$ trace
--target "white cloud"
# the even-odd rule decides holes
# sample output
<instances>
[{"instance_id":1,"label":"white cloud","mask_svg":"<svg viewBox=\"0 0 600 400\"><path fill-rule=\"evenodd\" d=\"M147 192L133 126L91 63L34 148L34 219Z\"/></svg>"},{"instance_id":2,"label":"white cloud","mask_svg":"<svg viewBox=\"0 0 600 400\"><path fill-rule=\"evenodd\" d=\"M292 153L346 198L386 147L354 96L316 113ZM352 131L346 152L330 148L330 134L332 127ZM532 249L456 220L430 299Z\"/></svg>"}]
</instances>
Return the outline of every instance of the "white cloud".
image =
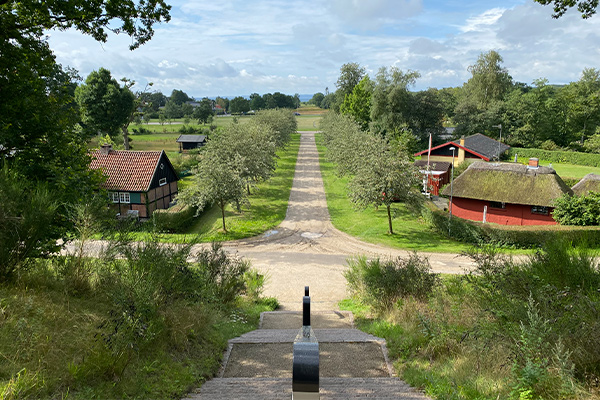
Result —
<instances>
[{"instance_id":1,"label":"white cloud","mask_svg":"<svg viewBox=\"0 0 600 400\"><path fill-rule=\"evenodd\" d=\"M527 0L507 0L500 9L490 0L455 2L408 0L333 0L329 2L314 0L299 0L293 3L281 0L232 1L218 4L197 0L173 0L172 23L155 26L155 38L134 52L127 50L131 41L128 37L111 35L107 44L101 44L74 31L53 31L49 41L60 63L77 68L83 76L101 67L108 68L116 78L126 76L143 85L152 81L155 89L169 94L175 87L195 96L247 95L253 92L315 93L328 87L333 91L342 63L359 62L373 76L382 65L417 70L422 74L415 88L459 86L470 77L467 67L475 62L479 53L495 49L503 56L505 65L515 80L529 83L538 77L546 77L553 83L563 83L577 79L584 67L600 67L600 15L583 21L575 11L558 20L551 19L551 9Z\"/></svg>"}]
</instances>

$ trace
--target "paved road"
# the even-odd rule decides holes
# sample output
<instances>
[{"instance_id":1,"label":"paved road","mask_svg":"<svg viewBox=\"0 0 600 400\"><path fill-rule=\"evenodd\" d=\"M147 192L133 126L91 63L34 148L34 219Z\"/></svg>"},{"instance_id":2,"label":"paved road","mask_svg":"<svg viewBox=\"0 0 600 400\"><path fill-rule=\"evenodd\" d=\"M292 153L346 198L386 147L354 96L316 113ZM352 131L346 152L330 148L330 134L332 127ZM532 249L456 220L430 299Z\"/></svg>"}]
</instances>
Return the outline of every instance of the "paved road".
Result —
<instances>
[{"instance_id":1,"label":"paved road","mask_svg":"<svg viewBox=\"0 0 600 400\"><path fill-rule=\"evenodd\" d=\"M390 257L405 256L408 252L362 242L334 228L330 221L319 163L319 159L313 132L302 132L299 153L286 218L277 228L258 237L225 243L225 248L251 260L253 266L269 276L264 294L279 298L284 309L300 309L304 285L310 285L313 308L324 310L337 309L336 303L347 296L345 279L343 273L347 267L347 258L361 254L371 257ZM455 254L419 253L428 256L434 271L442 273L462 273L472 266L471 260Z\"/></svg>"}]
</instances>

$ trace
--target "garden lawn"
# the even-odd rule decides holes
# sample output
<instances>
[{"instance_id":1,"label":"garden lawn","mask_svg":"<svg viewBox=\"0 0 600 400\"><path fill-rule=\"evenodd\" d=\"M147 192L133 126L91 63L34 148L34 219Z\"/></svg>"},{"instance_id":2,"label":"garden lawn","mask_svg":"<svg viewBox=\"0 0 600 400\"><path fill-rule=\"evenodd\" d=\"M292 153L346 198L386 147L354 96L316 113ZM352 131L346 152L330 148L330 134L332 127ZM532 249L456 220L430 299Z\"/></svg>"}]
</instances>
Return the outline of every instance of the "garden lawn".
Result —
<instances>
[{"instance_id":1,"label":"garden lawn","mask_svg":"<svg viewBox=\"0 0 600 400\"><path fill-rule=\"evenodd\" d=\"M339 178L336 174L333 164L326 159L325 154L326 150L322 143L321 135L316 135L322 173L329 211L333 225L340 230L367 242L385 245L391 247L418 251L455 253L467 250L470 246L447 238L435 232L420 216L416 216L409 212L404 205L399 203L392 206L398 215L393 220L394 235L387 234L388 223L386 207L381 207L377 209L370 207L362 211L355 211L346 194L347 178Z\"/></svg>"},{"instance_id":2,"label":"garden lawn","mask_svg":"<svg viewBox=\"0 0 600 400\"><path fill-rule=\"evenodd\" d=\"M225 241L255 236L275 227L285 219L289 197L292 185L300 142L300 134L294 134L286 149L278 152L277 168L273 177L268 181L260 184L251 191L250 206L239 213L230 206L226 208L226 221L227 232L222 231L221 209L216 205L204 211L193 226L186 232L186 236L195 235L200 242ZM182 237L185 235L166 235L176 237Z\"/></svg>"}]
</instances>

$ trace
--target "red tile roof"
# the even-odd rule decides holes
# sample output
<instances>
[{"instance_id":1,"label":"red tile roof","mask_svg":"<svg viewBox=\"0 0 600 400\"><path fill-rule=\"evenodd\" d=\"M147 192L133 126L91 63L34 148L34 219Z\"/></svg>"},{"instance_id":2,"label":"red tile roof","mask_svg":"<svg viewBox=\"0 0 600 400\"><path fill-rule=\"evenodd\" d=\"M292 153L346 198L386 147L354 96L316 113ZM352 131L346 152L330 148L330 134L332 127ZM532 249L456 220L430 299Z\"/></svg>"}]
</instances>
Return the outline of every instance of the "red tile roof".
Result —
<instances>
[{"instance_id":1,"label":"red tile roof","mask_svg":"<svg viewBox=\"0 0 600 400\"><path fill-rule=\"evenodd\" d=\"M129 191L139 191L141 192L149 190L150 185L162 153L157 151L134 151L112 150L107 154L103 154L99 149L91 154L92 160L90 167L93 169L101 169L108 178L103 187L108 190Z\"/></svg>"}]
</instances>

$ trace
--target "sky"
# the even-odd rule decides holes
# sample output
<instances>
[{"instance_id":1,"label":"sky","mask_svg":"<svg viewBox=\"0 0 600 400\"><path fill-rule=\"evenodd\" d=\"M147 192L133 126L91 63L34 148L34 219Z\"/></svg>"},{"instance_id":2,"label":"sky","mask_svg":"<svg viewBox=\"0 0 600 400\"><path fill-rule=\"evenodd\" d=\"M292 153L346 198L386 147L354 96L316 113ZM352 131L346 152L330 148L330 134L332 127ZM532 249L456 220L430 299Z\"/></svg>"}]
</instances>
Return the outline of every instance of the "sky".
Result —
<instances>
[{"instance_id":1,"label":"sky","mask_svg":"<svg viewBox=\"0 0 600 400\"><path fill-rule=\"evenodd\" d=\"M584 20L575 8L559 19L552 19L552 6L543 6L530 0L428 0L251 0L218 2L202 0L166 0L172 6L170 23L156 25L153 39L136 50L130 51L131 38L124 35L110 35L107 43L100 43L74 30L48 32L50 45L62 65L76 68L84 79L91 71L104 67L117 79L124 77L135 80L137 90L142 90L151 81L154 89L169 95L173 89L179 89L196 98L272 93L278 91L289 95L334 91L341 65L351 62L359 63L372 78L381 67L396 67L402 70L417 70L421 75L412 90L460 86L470 78L468 67L475 63L480 53L495 50L503 57L504 64L515 81L531 84L535 79L544 78L556 85L578 80L584 68L600 68L600 14Z\"/></svg>"}]
</instances>

